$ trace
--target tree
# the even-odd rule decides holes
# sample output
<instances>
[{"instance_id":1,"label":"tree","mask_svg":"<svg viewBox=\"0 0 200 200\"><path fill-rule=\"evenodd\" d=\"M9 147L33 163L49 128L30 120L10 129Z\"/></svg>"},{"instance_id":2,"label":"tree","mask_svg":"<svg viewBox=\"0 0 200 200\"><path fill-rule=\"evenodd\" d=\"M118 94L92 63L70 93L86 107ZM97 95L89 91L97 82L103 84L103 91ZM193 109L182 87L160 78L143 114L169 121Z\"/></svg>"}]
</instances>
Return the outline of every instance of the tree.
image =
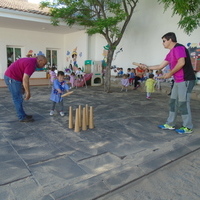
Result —
<instances>
[{"instance_id":1,"label":"tree","mask_svg":"<svg viewBox=\"0 0 200 200\"><path fill-rule=\"evenodd\" d=\"M111 66L114 53L117 46L120 42L126 29L129 22L133 14L135 8L139 0L58 0L53 2L47 2L45 1L41 2L41 8L47 7L50 8L51 21L53 25L59 25L60 22L63 21L69 26L77 25L85 27L86 31L89 35L98 34L96 33L103 35L108 44L107 47L109 47L108 51L106 67L105 74L104 89L106 92L110 92L110 88Z\"/></svg>"},{"instance_id":2,"label":"tree","mask_svg":"<svg viewBox=\"0 0 200 200\"><path fill-rule=\"evenodd\" d=\"M171 10L171 7L173 12L172 16L175 15L175 14L180 16L180 19L178 23L179 27L183 29L187 34L189 34L194 31L194 30L200 26L200 0L159 0L157 1L164 4L164 6L165 10L170 8Z\"/></svg>"}]
</instances>

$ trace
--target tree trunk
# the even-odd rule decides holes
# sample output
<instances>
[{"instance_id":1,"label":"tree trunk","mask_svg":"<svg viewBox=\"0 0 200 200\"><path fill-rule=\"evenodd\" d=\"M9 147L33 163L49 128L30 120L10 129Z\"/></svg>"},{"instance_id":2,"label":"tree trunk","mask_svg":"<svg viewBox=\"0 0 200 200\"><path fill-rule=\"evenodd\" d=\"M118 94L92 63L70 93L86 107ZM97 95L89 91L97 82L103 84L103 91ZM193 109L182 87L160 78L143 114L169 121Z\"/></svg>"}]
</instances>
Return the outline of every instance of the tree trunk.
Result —
<instances>
[{"instance_id":1,"label":"tree trunk","mask_svg":"<svg viewBox=\"0 0 200 200\"><path fill-rule=\"evenodd\" d=\"M112 50L108 50L107 61L106 69L105 73L104 86L104 91L108 93L111 92L111 66L114 53L114 50L110 49Z\"/></svg>"}]
</instances>

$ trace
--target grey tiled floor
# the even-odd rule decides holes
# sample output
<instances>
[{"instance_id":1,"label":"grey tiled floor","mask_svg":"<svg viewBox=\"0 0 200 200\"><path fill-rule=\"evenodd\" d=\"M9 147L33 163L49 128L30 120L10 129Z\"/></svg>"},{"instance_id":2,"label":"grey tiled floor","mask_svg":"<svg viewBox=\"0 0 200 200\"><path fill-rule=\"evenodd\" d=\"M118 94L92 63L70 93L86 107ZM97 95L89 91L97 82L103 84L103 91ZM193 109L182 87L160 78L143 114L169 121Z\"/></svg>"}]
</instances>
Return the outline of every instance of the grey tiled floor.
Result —
<instances>
[{"instance_id":1,"label":"grey tiled floor","mask_svg":"<svg viewBox=\"0 0 200 200\"><path fill-rule=\"evenodd\" d=\"M57 113L53 116L48 115L51 105L49 98L50 90L47 86L31 86L32 98L23 104L28 114L33 114L36 122L30 123L21 123L17 121L11 99L7 88L0 88L1 95L0 108L0 200L10 199L21 200L35 200L72 199L83 200L94 199L133 180L138 178L182 156L191 152L200 147L200 126L199 122L200 114L200 107L199 100L192 99L191 104L194 126L194 134L183 136L177 134L173 131L166 131L158 129L156 125L164 123L168 114L168 104L169 96L162 93L154 93L151 100L146 100L145 93L140 90L135 91L121 92L119 88L113 88L111 93L105 93L102 87L77 88L72 95L64 99L65 111L66 116L62 117ZM94 107L94 120L95 128L76 133L72 130L68 128L68 107L72 106L74 110L80 105L84 106L87 104ZM182 126L180 117L177 118L177 127Z\"/></svg>"}]
</instances>

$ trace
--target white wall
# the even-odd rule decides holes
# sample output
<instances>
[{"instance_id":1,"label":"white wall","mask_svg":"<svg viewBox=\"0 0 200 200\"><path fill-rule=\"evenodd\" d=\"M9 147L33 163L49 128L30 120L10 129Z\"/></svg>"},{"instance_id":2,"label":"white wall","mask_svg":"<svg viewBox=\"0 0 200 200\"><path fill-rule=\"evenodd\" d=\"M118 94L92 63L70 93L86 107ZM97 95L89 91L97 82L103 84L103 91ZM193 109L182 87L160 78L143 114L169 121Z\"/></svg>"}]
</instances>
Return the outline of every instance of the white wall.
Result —
<instances>
[{"instance_id":1,"label":"white wall","mask_svg":"<svg viewBox=\"0 0 200 200\"><path fill-rule=\"evenodd\" d=\"M158 3L157 0L140 0L138 4L121 42L118 46L114 55L114 59L112 64L118 67L123 67L125 72L128 67L132 67L132 61L141 62L150 65L159 64L164 58L168 51L169 50L163 48L161 37L168 32L175 32L177 36L178 42L187 45L187 43L200 43L199 32L200 34L200 27L189 36L184 33L182 29L179 29L177 24L179 19L179 16L172 16L171 10L164 12L163 5ZM81 31L65 35L60 34L46 33L13 29L0 28L0 79L2 78L7 64L6 45L18 45L24 47L23 49L22 56L25 56L30 49L37 53L38 51L46 52L46 48L53 48L58 50L58 70L64 70L64 68L69 66L70 60L72 60L71 54L76 47L78 56L77 61L79 67L84 67L84 61L89 59L94 60L103 60L103 46L108 44L102 35L88 36L85 31ZM123 48L123 52L116 53L121 48ZM68 50L70 54L67 55Z\"/></svg>"},{"instance_id":2,"label":"white wall","mask_svg":"<svg viewBox=\"0 0 200 200\"><path fill-rule=\"evenodd\" d=\"M88 35L84 32L86 31L80 31L78 32L67 34L64 36L64 59L65 67L68 67L70 63L71 60L72 62L72 54L75 49L76 49L77 55L77 61L78 67L84 67L84 61L88 59ZM67 55L67 53L68 52L71 54Z\"/></svg>"},{"instance_id":3,"label":"white wall","mask_svg":"<svg viewBox=\"0 0 200 200\"><path fill-rule=\"evenodd\" d=\"M118 46L115 52L114 57L115 58L112 63L112 65L116 65L118 67L123 67L124 71L126 71L128 67L133 68L132 61L141 62L149 65L153 65L161 63L165 57L169 50L163 48L162 41L161 37L168 32L176 32L178 42L186 46L189 43L196 43L200 44L200 39L199 35L200 31L200 27L196 30L189 36L181 29L178 26L179 16L172 16L171 10L164 11L163 4L158 4L157 0L140 0L138 4L121 42ZM102 58L102 47L106 44L105 40L102 36L98 36L93 43L96 47L96 54L95 58ZM111 70L113 76L115 74L113 70ZM119 52L120 48L124 50Z\"/></svg>"},{"instance_id":4,"label":"white wall","mask_svg":"<svg viewBox=\"0 0 200 200\"><path fill-rule=\"evenodd\" d=\"M177 16L172 17L172 13L170 10L164 11L163 5L158 4L157 0L140 0L133 16L131 21L128 26L124 36L118 47L123 47L123 52L118 54L116 59L113 63L120 67L126 69L133 66L132 63L133 61L137 62L141 62L150 65L158 64L164 59L166 54L167 54L168 50L163 48L162 41L161 37L168 32L176 32L178 42L186 46L188 42L195 43L199 43L200 41L199 32L200 34L200 28L194 31L190 36L186 35L182 29L179 29L177 24L180 18Z\"/></svg>"},{"instance_id":5,"label":"white wall","mask_svg":"<svg viewBox=\"0 0 200 200\"><path fill-rule=\"evenodd\" d=\"M0 79L3 79L3 76L5 71L7 67L7 62L6 47L7 45L18 46L22 48L22 57L26 57L27 54L29 50L33 50L33 52L37 54L40 50L41 51L45 54L46 54L46 48L53 48L58 50L58 69L62 70L63 65L64 65L63 61L64 53L64 35L58 34L46 33L30 31L14 29L2 28L0 28L0 75Z\"/></svg>"}]
</instances>

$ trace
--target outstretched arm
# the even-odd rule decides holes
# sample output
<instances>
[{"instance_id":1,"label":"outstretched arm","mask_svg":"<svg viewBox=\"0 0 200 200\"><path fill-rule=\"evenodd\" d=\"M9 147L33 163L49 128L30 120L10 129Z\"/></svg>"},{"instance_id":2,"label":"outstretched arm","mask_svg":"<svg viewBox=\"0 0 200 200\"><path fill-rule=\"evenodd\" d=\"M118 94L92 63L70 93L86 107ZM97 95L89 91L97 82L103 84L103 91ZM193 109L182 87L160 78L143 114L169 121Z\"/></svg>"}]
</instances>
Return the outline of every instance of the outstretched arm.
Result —
<instances>
[{"instance_id":1,"label":"outstretched arm","mask_svg":"<svg viewBox=\"0 0 200 200\"><path fill-rule=\"evenodd\" d=\"M152 70L158 70L162 69L168 65L170 63L168 61L164 60L160 65L148 66L145 67Z\"/></svg>"},{"instance_id":2,"label":"outstretched arm","mask_svg":"<svg viewBox=\"0 0 200 200\"><path fill-rule=\"evenodd\" d=\"M30 92L29 79L30 79L29 75L25 74L23 76L23 84L22 82L25 92L25 100L26 100L30 99L31 95Z\"/></svg>"}]
</instances>

